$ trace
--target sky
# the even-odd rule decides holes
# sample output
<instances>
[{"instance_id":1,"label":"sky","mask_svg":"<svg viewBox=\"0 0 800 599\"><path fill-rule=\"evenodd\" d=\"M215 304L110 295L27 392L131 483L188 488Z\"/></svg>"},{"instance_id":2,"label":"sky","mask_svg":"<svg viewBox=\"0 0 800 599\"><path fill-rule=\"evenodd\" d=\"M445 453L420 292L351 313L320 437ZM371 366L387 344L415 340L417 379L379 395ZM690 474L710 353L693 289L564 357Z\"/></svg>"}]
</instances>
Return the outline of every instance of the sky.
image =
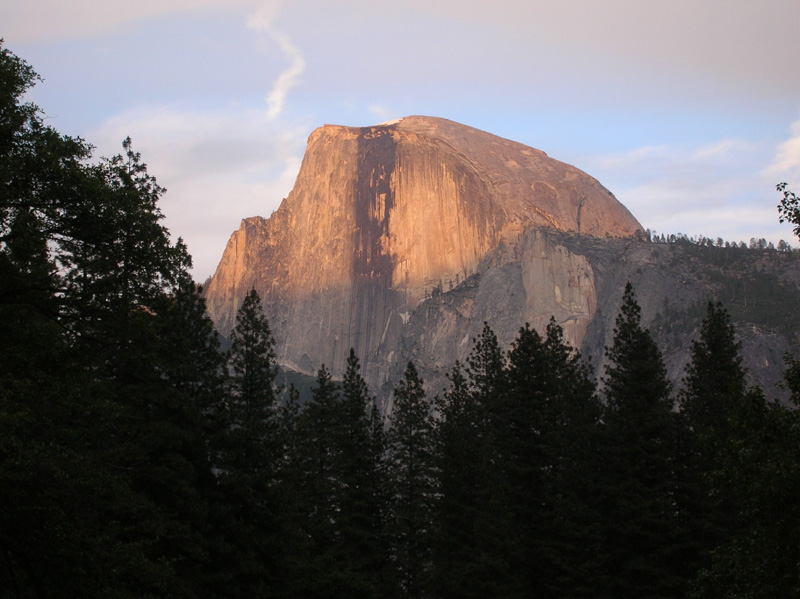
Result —
<instances>
[{"instance_id":1,"label":"sky","mask_svg":"<svg viewBox=\"0 0 800 599\"><path fill-rule=\"evenodd\" d=\"M194 278L200 282L213 273L230 236L245 216L269 216L292 189L310 132L326 123L362 127L413 114L443 117L535 147L596 177L650 230L746 241L753 237L800 245L788 224L777 223L778 182L800 192L800 2L796 0L254 0L5 0L0 5L0 33L5 47L30 63L43 79L29 94L59 133L82 137L96 147L95 157L116 155L127 135L167 193L160 204L172 236L184 238L194 259Z\"/></svg>"}]
</instances>

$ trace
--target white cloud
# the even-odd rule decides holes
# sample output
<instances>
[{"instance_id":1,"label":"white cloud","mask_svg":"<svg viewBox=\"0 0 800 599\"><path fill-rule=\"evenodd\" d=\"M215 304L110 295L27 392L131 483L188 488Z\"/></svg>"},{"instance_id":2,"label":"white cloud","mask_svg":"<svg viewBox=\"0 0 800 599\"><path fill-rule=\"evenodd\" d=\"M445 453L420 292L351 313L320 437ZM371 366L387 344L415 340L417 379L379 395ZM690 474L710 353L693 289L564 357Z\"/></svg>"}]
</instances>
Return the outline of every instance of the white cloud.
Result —
<instances>
[{"instance_id":1,"label":"white cloud","mask_svg":"<svg viewBox=\"0 0 800 599\"><path fill-rule=\"evenodd\" d=\"M769 149L756 144L734 139L723 140L697 147L651 146L634 149L625 153L590 158L586 162L591 173L609 187L623 204L628 207L644 226L662 233L684 233L688 235L701 235L735 241L764 237L775 242L788 235L778 225L775 209L778 200L772 181L764 176L761 166L769 160Z\"/></svg>"},{"instance_id":2,"label":"white cloud","mask_svg":"<svg viewBox=\"0 0 800 599\"><path fill-rule=\"evenodd\" d=\"M745 153L754 149L753 144L742 140L732 139L724 139L717 142L703 146L695 150L692 155L692 160L705 163L723 160L736 159L737 155Z\"/></svg>"},{"instance_id":3,"label":"white cloud","mask_svg":"<svg viewBox=\"0 0 800 599\"><path fill-rule=\"evenodd\" d=\"M166 225L174 236L184 238L194 259L194 275L201 280L213 273L230 234L237 229L242 218L256 215L269 217L291 189L299 169L309 127L303 124L291 126L268 119L262 111L189 111L177 106L141 107L115 116L90 133L89 137L98 148L97 154L108 156L119 152L121 140L127 135L131 136L135 150L141 152L149 170L168 191L161 203Z\"/></svg>"},{"instance_id":4,"label":"white cloud","mask_svg":"<svg viewBox=\"0 0 800 599\"><path fill-rule=\"evenodd\" d=\"M263 32L269 32L274 22L279 16L284 0L261 0L257 5L254 12L248 17L247 24L252 29Z\"/></svg>"},{"instance_id":5,"label":"white cloud","mask_svg":"<svg viewBox=\"0 0 800 599\"><path fill-rule=\"evenodd\" d=\"M672 150L666 145L660 146L644 146L627 152L615 154L594 157L590 160L600 168L611 169L624 169L628 170L639 169L643 167L648 167L655 161L660 162L672 154Z\"/></svg>"},{"instance_id":6,"label":"white cloud","mask_svg":"<svg viewBox=\"0 0 800 599\"><path fill-rule=\"evenodd\" d=\"M305 69L305 62L298 48L292 44L288 36L276 32L272 34L273 39L277 42L283 52L291 59L291 63L289 67L281 73L267 97L268 110L267 113L268 117L272 119L278 116L282 112L286 98L290 90L299 83L298 79Z\"/></svg>"},{"instance_id":7,"label":"white cloud","mask_svg":"<svg viewBox=\"0 0 800 599\"><path fill-rule=\"evenodd\" d=\"M800 119L791 125L791 137L779 145L776 151L772 163L764 170L764 174L773 178L788 182L795 187L800 181Z\"/></svg>"},{"instance_id":8,"label":"white cloud","mask_svg":"<svg viewBox=\"0 0 800 599\"><path fill-rule=\"evenodd\" d=\"M248 27L268 36L290 60L290 64L281 74L273 85L267 97L267 117L273 119L280 115L283 110L289 91L299 83L299 78L305 70L306 63L301 52L298 47L294 45L288 35L275 29L274 23L278 16L283 1L279 0L270 2L262 2L248 20Z\"/></svg>"}]
</instances>

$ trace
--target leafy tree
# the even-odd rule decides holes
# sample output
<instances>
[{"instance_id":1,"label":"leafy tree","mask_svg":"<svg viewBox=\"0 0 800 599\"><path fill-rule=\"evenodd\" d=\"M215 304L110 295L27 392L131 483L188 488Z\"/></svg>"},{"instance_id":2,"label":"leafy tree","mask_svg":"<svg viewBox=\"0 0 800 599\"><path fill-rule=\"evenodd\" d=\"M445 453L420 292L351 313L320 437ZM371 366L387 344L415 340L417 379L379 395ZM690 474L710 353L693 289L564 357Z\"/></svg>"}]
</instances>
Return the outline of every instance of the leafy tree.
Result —
<instances>
[{"instance_id":1,"label":"leafy tree","mask_svg":"<svg viewBox=\"0 0 800 599\"><path fill-rule=\"evenodd\" d=\"M394 401L387 438L388 464L388 479L390 502L390 528L393 556L398 572L403 596L419 597L424 595L428 585L430 570L430 536L433 525L433 513L436 490L436 480L434 456L433 420L421 379L413 363L409 362L402 379L394 390Z\"/></svg>"},{"instance_id":2,"label":"leafy tree","mask_svg":"<svg viewBox=\"0 0 800 599\"><path fill-rule=\"evenodd\" d=\"M130 555L102 528L100 519L108 493L122 486L120 478L99 465L94 456L97 448L92 442L86 447L90 427L95 428L94 439L107 437L105 430L97 426L108 413L80 388L88 382L57 323L43 316L36 307L21 302L17 305L0 303L0 463L0 543L4 558L0 573L0 596L54 596L58 589L70 595L91 597L115 586L105 567L122 565Z\"/></svg>"},{"instance_id":3,"label":"leafy tree","mask_svg":"<svg viewBox=\"0 0 800 599\"><path fill-rule=\"evenodd\" d=\"M81 140L63 136L44 124L40 109L34 103L22 102L23 95L39 81L39 77L30 65L3 47L0 39L0 279L2 283L0 301L17 305L27 304L40 310L50 317L57 316L59 278L51 254L56 249L64 214L73 204L85 200L80 193L87 185L86 169L83 162L91 156L90 147Z\"/></svg>"},{"instance_id":4,"label":"leafy tree","mask_svg":"<svg viewBox=\"0 0 800 599\"><path fill-rule=\"evenodd\" d=\"M64 467L79 461L63 459L56 421L69 415L69 410L55 410L66 391L70 369L62 370L59 365L73 366L64 334L50 315L57 313L57 302L51 297L58 280L48 256L46 227L33 205L33 193L44 173L34 168L23 168L35 155L28 147L30 140L37 139L32 129L43 126L36 106L21 103L21 97L38 79L31 67L4 48L0 48L0 359L0 501L0 547L5 556L5 567L0 570L0 586L18 594L47 593L58 577L63 576L67 590L83 592L82 583L65 571L78 556L68 559L62 553L79 554L77 548L68 546L63 551L53 550L46 538L46 529L56 530L77 513L77 504L64 502L66 482L57 473L74 473ZM73 155L64 152L63 157L68 160Z\"/></svg>"},{"instance_id":5,"label":"leafy tree","mask_svg":"<svg viewBox=\"0 0 800 599\"><path fill-rule=\"evenodd\" d=\"M783 192L783 198L778 206L779 220L780 223L788 222L794 226L793 232L800 239L800 200L795 193L788 189L787 183L783 182L776 186L778 192Z\"/></svg>"}]
</instances>

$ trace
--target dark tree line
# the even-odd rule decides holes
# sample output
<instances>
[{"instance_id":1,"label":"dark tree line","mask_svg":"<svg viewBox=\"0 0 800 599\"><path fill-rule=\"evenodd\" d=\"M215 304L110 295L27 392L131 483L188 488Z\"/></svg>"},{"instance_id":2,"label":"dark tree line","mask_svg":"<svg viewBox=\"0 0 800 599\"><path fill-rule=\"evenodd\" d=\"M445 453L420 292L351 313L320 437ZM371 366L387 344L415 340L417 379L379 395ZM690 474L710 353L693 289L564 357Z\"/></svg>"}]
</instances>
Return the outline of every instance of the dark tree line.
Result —
<instances>
[{"instance_id":1,"label":"dark tree line","mask_svg":"<svg viewBox=\"0 0 800 599\"><path fill-rule=\"evenodd\" d=\"M0 46L0 597L231 597L790 597L800 595L800 423L797 411L767 401L760 389L747 387L733 328L722 305L710 303L681 391L675 393L666 378L661 354L642 323L633 288L626 288L600 386L554 320L542 334L525 325L507 351L486 325L465 364L455 364L443 393L430 398L413 362L396 383L388 416L381 415L352 350L344 374L320 368L311 400L301 405L297 389L277 387L274 340L255 290L241 302L229 351L223 352L198 290L189 276L190 258L182 242L171 242L157 204L163 192L127 139L119 156L93 162L90 145L49 128L37 107L21 99L38 78L27 64ZM800 367L789 359L786 380L795 405L800 399Z\"/></svg>"},{"instance_id":2,"label":"dark tree line","mask_svg":"<svg viewBox=\"0 0 800 599\"><path fill-rule=\"evenodd\" d=\"M659 244L689 244L704 247L713 247L735 249L766 250L784 252L796 251L789 243L782 239L776 244L763 238L751 238L748 244L744 241L728 241L719 237L715 239L706 237L702 235L690 236L684 233L670 234L659 233L653 230L645 229L643 239L649 242Z\"/></svg>"}]
</instances>

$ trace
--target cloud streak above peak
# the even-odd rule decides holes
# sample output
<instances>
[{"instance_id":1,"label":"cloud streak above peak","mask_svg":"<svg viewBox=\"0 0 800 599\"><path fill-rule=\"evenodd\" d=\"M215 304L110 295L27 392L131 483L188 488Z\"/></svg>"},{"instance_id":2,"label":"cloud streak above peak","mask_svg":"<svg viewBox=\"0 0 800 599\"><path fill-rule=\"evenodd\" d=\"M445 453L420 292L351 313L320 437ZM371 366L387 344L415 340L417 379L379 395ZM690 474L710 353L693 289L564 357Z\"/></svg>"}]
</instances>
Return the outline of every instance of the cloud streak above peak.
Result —
<instances>
[{"instance_id":1,"label":"cloud streak above peak","mask_svg":"<svg viewBox=\"0 0 800 599\"><path fill-rule=\"evenodd\" d=\"M282 0L261 2L255 12L248 18L247 26L260 34L268 36L280 49L290 62L289 66L283 70L273 85L266 98L268 118L274 119L280 115L284 108L289 91L299 84L299 78L305 70L306 63L299 48L293 44L289 35L276 29L274 23L278 16L282 5Z\"/></svg>"},{"instance_id":2,"label":"cloud streak above peak","mask_svg":"<svg viewBox=\"0 0 800 599\"><path fill-rule=\"evenodd\" d=\"M267 97L267 116L271 119L278 117L284 108L289 91L299 83L299 78L305 69L306 63L299 49L293 45L288 36L274 31L271 36L291 62L289 66L283 71L275 82Z\"/></svg>"}]
</instances>

